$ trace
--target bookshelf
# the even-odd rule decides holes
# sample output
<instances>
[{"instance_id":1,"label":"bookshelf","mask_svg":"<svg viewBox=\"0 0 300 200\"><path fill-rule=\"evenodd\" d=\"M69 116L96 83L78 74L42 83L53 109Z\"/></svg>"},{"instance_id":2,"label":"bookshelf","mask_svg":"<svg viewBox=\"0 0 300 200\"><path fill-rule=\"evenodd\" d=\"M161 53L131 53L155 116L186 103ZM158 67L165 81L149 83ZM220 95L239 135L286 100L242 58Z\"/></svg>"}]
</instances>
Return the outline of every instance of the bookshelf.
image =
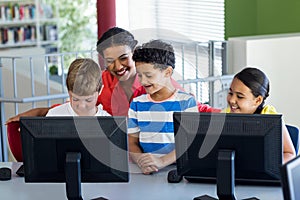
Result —
<instances>
[{"instance_id":1,"label":"bookshelf","mask_svg":"<svg viewBox=\"0 0 300 200\"><path fill-rule=\"evenodd\" d=\"M16 0L0 0L0 50L8 48L20 47L37 46L37 47L50 45L55 45L58 40L58 14L57 9L53 9L47 2L46 0L22 0L24 1Z\"/></svg>"}]
</instances>

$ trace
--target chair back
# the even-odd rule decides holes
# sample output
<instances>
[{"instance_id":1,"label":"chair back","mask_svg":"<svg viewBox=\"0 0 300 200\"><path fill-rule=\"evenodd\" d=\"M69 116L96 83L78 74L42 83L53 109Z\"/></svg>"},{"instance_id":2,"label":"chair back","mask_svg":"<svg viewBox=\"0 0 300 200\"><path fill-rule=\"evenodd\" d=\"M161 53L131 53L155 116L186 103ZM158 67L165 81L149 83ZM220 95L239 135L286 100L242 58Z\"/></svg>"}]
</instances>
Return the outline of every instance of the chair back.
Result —
<instances>
[{"instance_id":1,"label":"chair back","mask_svg":"<svg viewBox=\"0 0 300 200\"><path fill-rule=\"evenodd\" d=\"M16 160L16 161L21 162L23 161L22 154L22 150L21 141L20 132L19 130L20 126L19 122L11 122L7 124L7 136L10 149L13 155Z\"/></svg>"},{"instance_id":2,"label":"chair back","mask_svg":"<svg viewBox=\"0 0 300 200\"><path fill-rule=\"evenodd\" d=\"M296 155L298 155L299 145L299 129L295 126L290 125L286 125L286 126L288 130L292 141L296 152Z\"/></svg>"}]
</instances>

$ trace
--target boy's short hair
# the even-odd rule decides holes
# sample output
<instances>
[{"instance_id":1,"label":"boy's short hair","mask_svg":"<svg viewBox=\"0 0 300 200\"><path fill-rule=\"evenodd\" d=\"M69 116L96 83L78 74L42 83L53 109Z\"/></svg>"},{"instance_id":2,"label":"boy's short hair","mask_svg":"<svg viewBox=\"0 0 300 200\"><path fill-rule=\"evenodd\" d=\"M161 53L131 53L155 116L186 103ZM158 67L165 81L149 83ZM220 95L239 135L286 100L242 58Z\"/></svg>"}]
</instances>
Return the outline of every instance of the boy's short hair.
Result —
<instances>
[{"instance_id":1,"label":"boy's short hair","mask_svg":"<svg viewBox=\"0 0 300 200\"><path fill-rule=\"evenodd\" d=\"M150 40L152 41L143 44L143 45L136 48L133 55L133 60L136 62L142 62L154 64L154 67L162 69L166 69L170 65L174 70L175 66L175 56L173 46L161 40Z\"/></svg>"},{"instance_id":2,"label":"boy's short hair","mask_svg":"<svg viewBox=\"0 0 300 200\"><path fill-rule=\"evenodd\" d=\"M67 89L77 95L82 96L88 96L94 94L94 92L99 92L102 85L101 78L101 71L97 63L93 60L89 58L76 58L71 64L69 68L66 80Z\"/></svg>"}]
</instances>

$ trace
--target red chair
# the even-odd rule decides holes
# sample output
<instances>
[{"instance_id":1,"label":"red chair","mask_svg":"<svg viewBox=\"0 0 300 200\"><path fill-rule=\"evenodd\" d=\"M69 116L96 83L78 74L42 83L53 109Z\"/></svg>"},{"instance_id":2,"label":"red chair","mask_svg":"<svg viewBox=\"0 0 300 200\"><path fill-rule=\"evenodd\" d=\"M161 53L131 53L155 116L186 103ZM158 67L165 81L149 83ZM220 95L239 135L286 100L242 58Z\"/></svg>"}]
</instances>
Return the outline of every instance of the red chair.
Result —
<instances>
[{"instance_id":1,"label":"red chair","mask_svg":"<svg viewBox=\"0 0 300 200\"><path fill-rule=\"evenodd\" d=\"M18 121L16 122L11 122L7 124L7 136L10 149L13 155L16 160L16 161L21 162L23 161L22 154L22 148L21 143L20 130L19 132L20 125Z\"/></svg>"}]
</instances>

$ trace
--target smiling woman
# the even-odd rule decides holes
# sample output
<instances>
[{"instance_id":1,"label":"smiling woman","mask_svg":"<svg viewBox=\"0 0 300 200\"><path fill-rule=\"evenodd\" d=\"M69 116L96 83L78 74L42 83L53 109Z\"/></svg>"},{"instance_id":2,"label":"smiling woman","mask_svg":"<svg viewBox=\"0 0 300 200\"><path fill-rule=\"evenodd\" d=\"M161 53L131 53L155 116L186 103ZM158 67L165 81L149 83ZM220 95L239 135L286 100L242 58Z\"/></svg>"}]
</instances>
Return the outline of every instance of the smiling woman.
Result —
<instances>
[{"instance_id":1,"label":"smiling woman","mask_svg":"<svg viewBox=\"0 0 300 200\"><path fill-rule=\"evenodd\" d=\"M132 55L132 50L127 46L119 46L115 47L109 47L103 51L103 52L105 59L105 63L108 70L113 75L120 81L123 81L123 83L127 83L125 82L131 79L130 78L134 77L134 76L136 72L134 65L134 61L131 59Z\"/></svg>"},{"instance_id":2,"label":"smiling woman","mask_svg":"<svg viewBox=\"0 0 300 200\"><path fill-rule=\"evenodd\" d=\"M104 33L98 41L97 44L97 49L98 53L102 56L105 61L106 65L106 70L102 72L102 79L103 87L101 92L98 98L98 102L102 104L104 109L108 112L113 115L127 116L129 104L133 97L145 93L144 89L139 82L136 76L136 70L134 61L132 59L132 54L137 42L134 37L131 33L123 29L117 27L113 27Z\"/></svg>"},{"instance_id":3,"label":"smiling woman","mask_svg":"<svg viewBox=\"0 0 300 200\"><path fill-rule=\"evenodd\" d=\"M135 63L132 58L132 55L137 42L132 34L126 30L117 27L113 27L104 33L98 41L97 44L97 50L106 62L106 69L102 73L102 79L103 87L98 99L98 102L102 104L104 109L105 110L112 115L127 116L128 114L129 105L133 98L146 93L145 89L139 81L137 76ZM206 105L198 103L199 111L206 112L212 112L214 109ZM175 80L171 78L171 82L174 87L178 89L183 89Z\"/></svg>"}]
</instances>

